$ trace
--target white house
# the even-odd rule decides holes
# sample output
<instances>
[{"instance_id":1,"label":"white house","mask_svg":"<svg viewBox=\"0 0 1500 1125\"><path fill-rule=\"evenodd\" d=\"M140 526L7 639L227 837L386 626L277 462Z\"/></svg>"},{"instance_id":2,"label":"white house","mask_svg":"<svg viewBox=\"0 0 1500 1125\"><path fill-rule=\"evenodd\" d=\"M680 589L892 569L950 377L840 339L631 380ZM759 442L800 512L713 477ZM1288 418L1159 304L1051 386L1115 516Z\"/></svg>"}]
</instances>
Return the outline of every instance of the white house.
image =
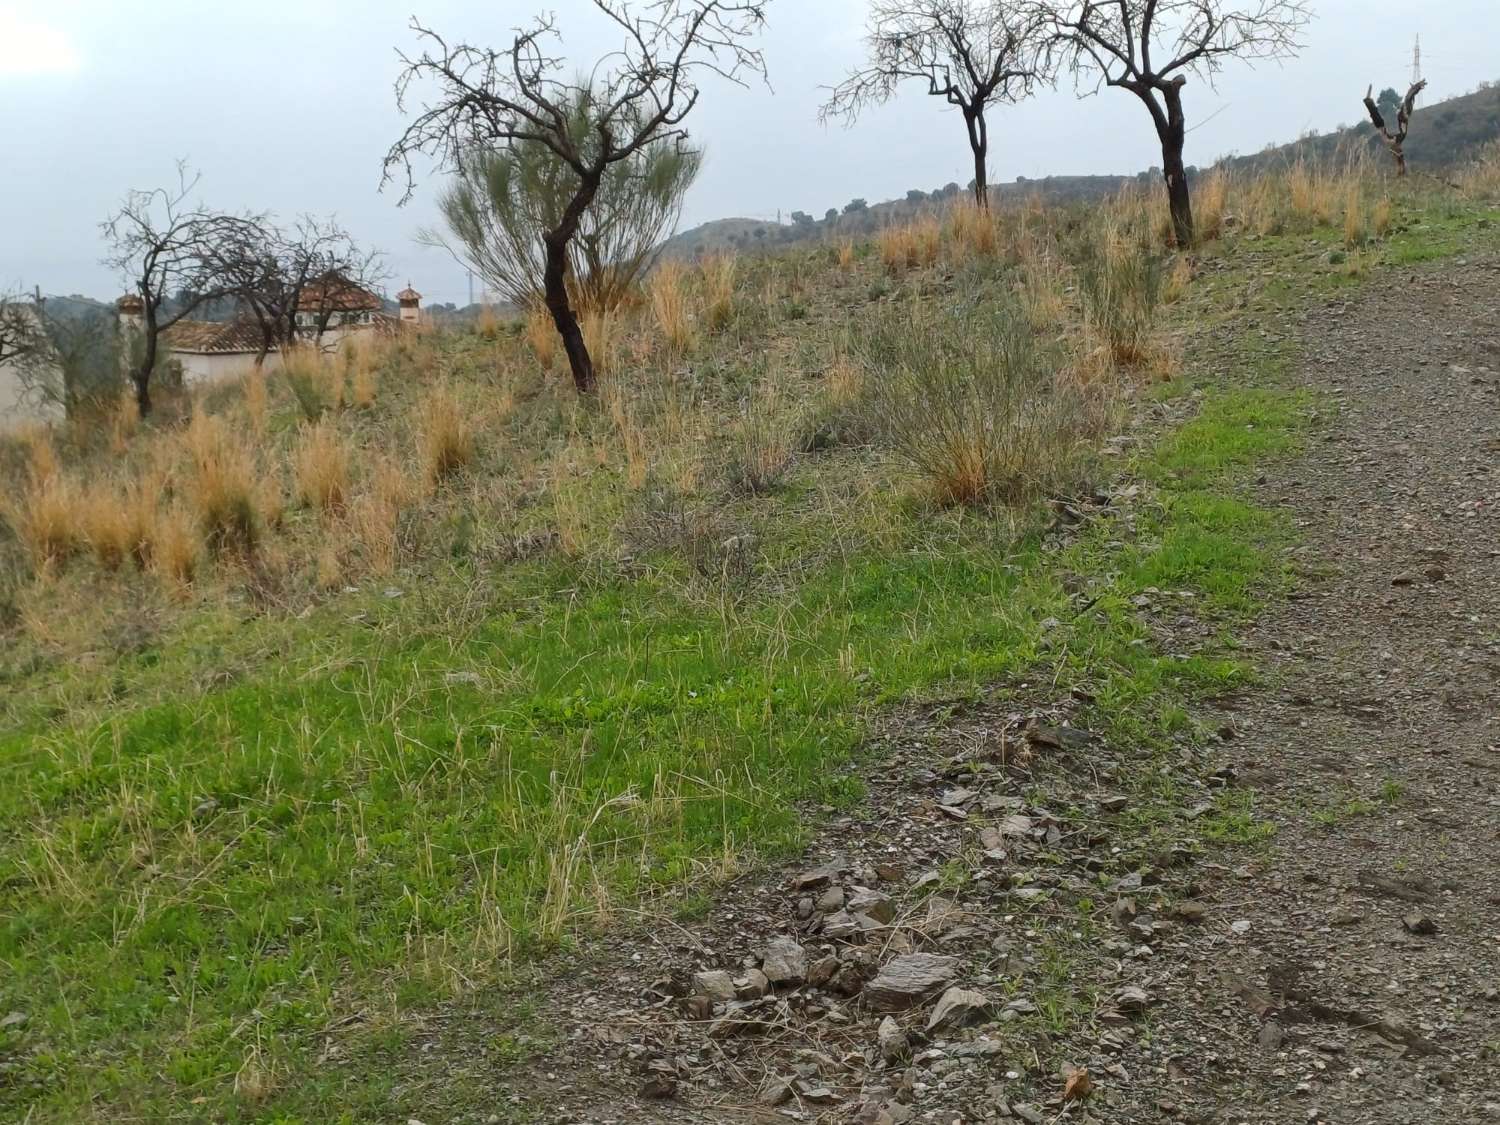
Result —
<instances>
[{"instance_id":1,"label":"white house","mask_svg":"<svg viewBox=\"0 0 1500 1125\"><path fill-rule=\"evenodd\" d=\"M0 362L0 431L35 421L53 420L62 416L61 406L47 402L30 393L19 363L14 361ZM26 304L7 305L5 312L19 315L39 329L35 312Z\"/></svg>"},{"instance_id":2,"label":"white house","mask_svg":"<svg viewBox=\"0 0 1500 1125\"><path fill-rule=\"evenodd\" d=\"M421 295L409 286L396 296L401 310L395 319L383 311L383 301L371 291L338 278L327 278L312 283L304 289L295 316L298 333L307 343L316 340L323 351L337 351L346 341L373 335L392 335L421 324ZM214 322L182 320L162 334L166 353L181 364L185 384L240 376L252 370L263 345L260 330L253 321ZM144 310L139 297L132 294L121 298L118 304L123 325L138 327ZM279 354L267 354L261 370L273 370L281 364Z\"/></svg>"},{"instance_id":3,"label":"white house","mask_svg":"<svg viewBox=\"0 0 1500 1125\"><path fill-rule=\"evenodd\" d=\"M392 336L421 326L421 295L409 285L398 294L399 316L386 314L380 296L336 277L314 282L305 289L295 315L299 337L330 352L337 351L346 341L374 336ZM252 370L263 346L259 326L250 320L214 322L183 319L164 332L159 343L164 357L178 361L186 384L240 377ZM0 363L0 430L30 421L61 418L61 408L30 397L17 364ZM115 303L121 332L143 331L144 304L137 294L126 294ZM274 371L280 366L281 356L274 350L267 354L261 370ZM23 308L25 315L34 316L29 308Z\"/></svg>"}]
</instances>

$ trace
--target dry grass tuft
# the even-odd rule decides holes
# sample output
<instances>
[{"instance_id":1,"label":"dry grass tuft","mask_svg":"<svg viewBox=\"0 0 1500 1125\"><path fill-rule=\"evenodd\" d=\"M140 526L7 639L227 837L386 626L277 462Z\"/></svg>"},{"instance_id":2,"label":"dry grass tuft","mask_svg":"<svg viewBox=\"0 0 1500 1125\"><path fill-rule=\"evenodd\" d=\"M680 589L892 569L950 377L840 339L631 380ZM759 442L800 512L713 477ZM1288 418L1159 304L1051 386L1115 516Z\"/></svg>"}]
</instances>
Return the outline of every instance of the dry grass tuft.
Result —
<instances>
[{"instance_id":1,"label":"dry grass tuft","mask_svg":"<svg viewBox=\"0 0 1500 1125\"><path fill-rule=\"evenodd\" d=\"M449 387L440 385L431 389L424 397L417 409L417 441L424 477L429 487L435 488L443 481L469 464L474 456L474 432L469 419Z\"/></svg>"},{"instance_id":2,"label":"dry grass tuft","mask_svg":"<svg viewBox=\"0 0 1500 1125\"><path fill-rule=\"evenodd\" d=\"M117 456L123 456L128 450L131 441L139 429L140 421L139 407L133 392L127 389L121 391L109 410L110 440L111 451Z\"/></svg>"},{"instance_id":3,"label":"dry grass tuft","mask_svg":"<svg viewBox=\"0 0 1500 1125\"><path fill-rule=\"evenodd\" d=\"M258 440L263 439L266 435L269 412L269 387L266 375L262 371L256 370L245 376L242 387L244 403L251 427L252 432Z\"/></svg>"},{"instance_id":4,"label":"dry grass tuft","mask_svg":"<svg viewBox=\"0 0 1500 1125\"><path fill-rule=\"evenodd\" d=\"M710 330L720 330L733 319L737 260L733 254L720 254L705 260L700 267L704 292L704 318Z\"/></svg>"},{"instance_id":5,"label":"dry grass tuft","mask_svg":"<svg viewBox=\"0 0 1500 1125\"><path fill-rule=\"evenodd\" d=\"M686 269L677 261L667 261L660 264L653 272L648 282L649 303L659 332L672 356L681 357L691 350L695 338L687 291Z\"/></svg>"},{"instance_id":6,"label":"dry grass tuft","mask_svg":"<svg viewBox=\"0 0 1500 1125\"><path fill-rule=\"evenodd\" d=\"M241 438L231 431L222 418L207 413L199 406L180 440L189 465L188 491L205 540L215 553L238 552L248 555L254 552L258 532L255 502L258 486L252 454Z\"/></svg>"},{"instance_id":7,"label":"dry grass tuft","mask_svg":"<svg viewBox=\"0 0 1500 1125\"><path fill-rule=\"evenodd\" d=\"M937 502L944 505L1024 504L1079 483L1087 440L1099 430L1102 417L1083 386L1055 376L1053 357L1038 347L1037 338L1021 309L1007 306L967 310L958 317L932 306L920 305L883 314L857 340L868 378L868 407L874 431L927 482Z\"/></svg>"},{"instance_id":8,"label":"dry grass tuft","mask_svg":"<svg viewBox=\"0 0 1500 1125\"><path fill-rule=\"evenodd\" d=\"M1351 180L1347 188L1344 210L1344 245L1351 250L1364 245L1368 238L1362 185L1356 180Z\"/></svg>"},{"instance_id":9,"label":"dry grass tuft","mask_svg":"<svg viewBox=\"0 0 1500 1125\"><path fill-rule=\"evenodd\" d=\"M481 308L476 320L475 329L478 335L485 340L492 341L498 339L501 332L501 321L491 305L485 304Z\"/></svg>"},{"instance_id":10,"label":"dry grass tuft","mask_svg":"<svg viewBox=\"0 0 1500 1125\"><path fill-rule=\"evenodd\" d=\"M364 411L373 408L378 396L378 382L373 363L361 352L354 365L350 385L351 405Z\"/></svg>"},{"instance_id":11,"label":"dry grass tuft","mask_svg":"<svg viewBox=\"0 0 1500 1125\"><path fill-rule=\"evenodd\" d=\"M298 497L304 505L324 515L330 515L342 509L349 490L349 472L350 452L348 446L333 424L327 418L303 427L301 438L291 458Z\"/></svg>"},{"instance_id":12,"label":"dry grass tuft","mask_svg":"<svg viewBox=\"0 0 1500 1125\"><path fill-rule=\"evenodd\" d=\"M947 221L949 238L956 259L961 260L967 257L989 257L995 254L999 245L998 229L993 215L989 209L980 207L975 200L963 200L953 205L948 212Z\"/></svg>"},{"instance_id":13,"label":"dry grass tuft","mask_svg":"<svg viewBox=\"0 0 1500 1125\"><path fill-rule=\"evenodd\" d=\"M1192 260L1185 255L1179 254L1172 269L1168 275L1163 290L1163 300L1168 303L1175 303L1185 296L1191 285L1194 275Z\"/></svg>"},{"instance_id":14,"label":"dry grass tuft","mask_svg":"<svg viewBox=\"0 0 1500 1125\"><path fill-rule=\"evenodd\" d=\"M877 247L883 265L890 274L899 274L917 264L917 252L909 227L893 225L881 229L877 236Z\"/></svg>"},{"instance_id":15,"label":"dry grass tuft","mask_svg":"<svg viewBox=\"0 0 1500 1125\"><path fill-rule=\"evenodd\" d=\"M1229 179L1221 169L1215 169L1202 178L1197 188L1194 210L1195 232L1198 239L1204 242L1213 241L1222 237L1229 191Z\"/></svg>"},{"instance_id":16,"label":"dry grass tuft","mask_svg":"<svg viewBox=\"0 0 1500 1125\"><path fill-rule=\"evenodd\" d=\"M1393 207L1391 199L1387 196L1383 196L1374 203L1371 213L1371 227L1376 238L1384 239L1389 235L1393 221Z\"/></svg>"},{"instance_id":17,"label":"dry grass tuft","mask_svg":"<svg viewBox=\"0 0 1500 1125\"><path fill-rule=\"evenodd\" d=\"M1165 288L1162 258L1107 214L1095 234L1085 241L1077 270L1084 302L1086 326L1097 339L1108 367L1139 372L1159 368L1163 352L1154 335Z\"/></svg>"},{"instance_id":18,"label":"dry grass tuft","mask_svg":"<svg viewBox=\"0 0 1500 1125\"><path fill-rule=\"evenodd\" d=\"M17 537L25 547L38 571L44 571L61 564L87 544L86 527L86 512L83 499L76 485L55 470L38 477L34 460L30 467L34 478L16 499L4 501L4 513Z\"/></svg>"},{"instance_id":19,"label":"dry grass tuft","mask_svg":"<svg viewBox=\"0 0 1500 1125\"><path fill-rule=\"evenodd\" d=\"M527 311L524 326L524 338L544 372L551 371L556 361L560 343L556 328L550 314L543 305L538 304Z\"/></svg>"},{"instance_id":20,"label":"dry grass tuft","mask_svg":"<svg viewBox=\"0 0 1500 1125\"><path fill-rule=\"evenodd\" d=\"M121 495L110 482L99 482L85 491L80 501L83 536L100 566L109 571L116 571L129 559L139 556L143 530L137 523L137 508Z\"/></svg>"},{"instance_id":21,"label":"dry grass tuft","mask_svg":"<svg viewBox=\"0 0 1500 1125\"><path fill-rule=\"evenodd\" d=\"M195 576L198 563L199 541L195 531L191 512L181 503L156 511L149 538L150 569L165 583L175 588L189 585Z\"/></svg>"},{"instance_id":22,"label":"dry grass tuft","mask_svg":"<svg viewBox=\"0 0 1500 1125\"><path fill-rule=\"evenodd\" d=\"M837 264L841 270L848 271L852 266L855 259L855 245L852 239L845 238L838 244L836 255Z\"/></svg>"},{"instance_id":23,"label":"dry grass tuft","mask_svg":"<svg viewBox=\"0 0 1500 1125\"><path fill-rule=\"evenodd\" d=\"M620 320L614 312L602 310L590 310L581 317L581 327L586 347L593 362L596 376L601 380L613 374L618 369L621 340L620 335Z\"/></svg>"},{"instance_id":24,"label":"dry grass tuft","mask_svg":"<svg viewBox=\"0 0 1500 1125\"><path fill-rule=\"evenodd\" d=\"M342 363L310 346L298 346L287 349L283 356L281 373L306 420L316 421L329 411L339 409L344 405L345 375Z\"/></svg>"},{"instance_id":25,"label":"dry grass tuft","mask_svg":"<svg viewBox=\"0 0 1500 1125\"><path fill-rule=\"evenodd\" d=\"M743 405L741 413L730 433L731 459L727 470L731 484L751 495L765 495L775 491L782 483L791 467L797 432L796 413L780 379L774 376L766 379L755 387Z\"/></svg>"},{"instance_id":26,"label":"dry grass tuft","mask_svg":"<svg viewBox=\"0 0 1500 1125\"><path fill-rule=\"evenodd\" d=\"M25 455L25 461L28 478L33 485L41 484L58 476L60 472L60 463L50 429L43 425L38 424L27 427L20 432L19 440Z\"/></svg>"}]
</instances>

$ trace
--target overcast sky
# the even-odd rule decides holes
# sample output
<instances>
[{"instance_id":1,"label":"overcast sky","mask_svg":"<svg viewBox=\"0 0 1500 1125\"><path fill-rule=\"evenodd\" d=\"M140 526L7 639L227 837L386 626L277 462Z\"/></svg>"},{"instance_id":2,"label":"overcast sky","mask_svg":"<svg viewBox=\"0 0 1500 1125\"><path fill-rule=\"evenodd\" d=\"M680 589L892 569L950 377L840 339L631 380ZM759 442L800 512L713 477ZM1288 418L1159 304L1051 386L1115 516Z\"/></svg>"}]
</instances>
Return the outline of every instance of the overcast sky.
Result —
<instances>
[{"instance_id":1,"label":"overcast sky","mask_svg":"<svg viewBox=\"0 0 1500 1125\"><path fill-rule=\"evenodd\" d=\"M417 230L433 223L438 179L424 179L412 204L398 208L398 192L379 193L381 157L403 127L390 90L412 12L449 37L501 45L512 28L546 7L556 11L569 53L582 60L614 44L585 0L261 0L250 3L179 0L0 0L0 289L37 285L47 292L114 295L122 282L98 262L103 252L97 225L126 190L168 183L177 158L186 157L202 174L200 196L216 208L336 214L359 239L387 251L395 286L410 280L433 301L466 301L467 275L443 255L415 244ZM817 124L823 89L859 59L865 0L771 0L764 42L774 92L712 84L689 122L709 159L687 202L684 225L730 216L774 217L799 209L817 214L862 195L872 202L972 177L961 120L917 89L849 130ZM1500 78L1500 0L1314 0L1318 12L1300 59L1253 70L1232 63L1214 90L1195 82L1186 93L1191 164L1358 120L1366 84L1403 86L1409 76L1414 33L1420 33L1430 101L1469 91L1482 80ZM1066 85L1018 108L1001 110L992 124L992 180L1070 173L1132 173L1160 162L1148 117L1131 95L1112 89L1081 103Z\"/></svg>"}]
</instances>

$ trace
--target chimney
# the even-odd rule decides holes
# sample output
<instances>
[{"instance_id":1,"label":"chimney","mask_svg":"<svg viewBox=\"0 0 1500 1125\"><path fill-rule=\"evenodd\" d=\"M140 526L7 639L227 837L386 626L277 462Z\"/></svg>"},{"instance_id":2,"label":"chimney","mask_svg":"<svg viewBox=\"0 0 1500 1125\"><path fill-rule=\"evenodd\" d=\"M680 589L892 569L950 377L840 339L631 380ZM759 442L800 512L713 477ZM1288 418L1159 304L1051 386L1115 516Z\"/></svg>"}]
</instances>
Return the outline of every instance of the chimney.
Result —
<instances>
[{"instance_id":1,"label":"chimney","mask_svg":"<svg viewBox=\"0 0 1500 1125\"><path fill-rule=\"evenodd\" d=\"M420 323L421 319L420 304L422 298L421 294L415 291L408 281L408 286L396 295L400 307L399 318L402 323L415 325Z\"/></svg>"},{"instance_id":2,"label":"chimney","mask_svg":"<svg viewBox=\"0 0 1500 1125\"><path fill-rule=\"evenodd\" d=\"M139 295L132 293L127 293L116 301L119 328L129 332L138 332L144 330L144 319L145 307L144 302Z\"/></svg>"}]
</instances>

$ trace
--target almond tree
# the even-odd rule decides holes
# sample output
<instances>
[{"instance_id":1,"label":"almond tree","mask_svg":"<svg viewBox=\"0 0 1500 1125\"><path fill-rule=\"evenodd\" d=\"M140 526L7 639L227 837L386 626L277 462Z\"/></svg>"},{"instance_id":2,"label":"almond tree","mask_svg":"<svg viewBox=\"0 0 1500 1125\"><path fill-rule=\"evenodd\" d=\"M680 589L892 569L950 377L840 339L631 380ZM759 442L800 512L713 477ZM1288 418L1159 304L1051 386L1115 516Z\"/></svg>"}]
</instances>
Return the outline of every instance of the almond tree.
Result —
<instances>
[{"instance_id":1,"label":"almond tree","mask_svg":"<svg viewBox=\"0 0 1500 1125\"><path fill-rule=\"evenodd\" d=\"M371 288L385 278L380 253L362 248L333 218L323 219L303 216L288 230L266 219L243 224L218 242L219 273L232 295L247 309L261 331L262 343L255 362L258 367L273 348L286 348L298 342L298 312L312 314L314 336L320 340L337 310L339 294Z\"/></svg>"},{"instance_id":2,"label":"almond tree","mask_svg":"<svg viewBox=\"0 0 1500 1125\"><path fill-rule=\"evenodd\" d=\"M1373 97L1373 84L1368 88L1364 103L1372 123L1396 162L1398 177L1406 176L1407 171L1404 144L1408 134L1411 117L1415 111L1415 100L1426 87L1426 80L1421 80L1411 86L1404 100L1400 101L1395 108L1397 127L1395 134L1391 132L1381 111L1381 107ZM1382 93L1382 104L1390 90Z\"/></svg>"},{"instance_id":3,"label":"almond tree","mask_svg":"<svg viewBox=\"0 0 1500 1125\"><path fill-rule=\"evenodd\" d=\"M1038 83L1049 80L1048 20L1045 8L1026 0L872 0L866 35L869 61L835 88L820 112L821 119L840 118L852 123L867 107L886 103L907 83L926 87L926 93L960 109L975 168L974 191L979 207L989 206L987 164L990 140L986 111L996 104L1012 104L1030 95Z\"/></svg>"},{"instance_id":4,"label":"almond tree","mask_svg":"<svg viewBox=\"0 0 1500 1125\"><path fill-rule=\"evenodd\" d=\"M595 372L569 292L568 277L572 245L610 169L654 142L687 143L685 121L701 97L700 79L710 73L740 83L747 74L765 75L763 54L748 43L764 24L766 0L594 0L591 6L620 33L621 45L578 78L567 78L554 15L543 15L516 33L510 47L499 50L463 43L453 44L415 19L412 24L423 49L414 57L402 55L404 65L396 85L397 103L403 110L423 91L419 112L385 158L385 179L404 172L407 201L414 191L413 159L426 156L448 171L464 169L466 158L522 142L544 145L565 165L573 177L567 200L554 224L540 233L544 251L542 290L545 305L563 342L576 388L586 394L595 388ZM586 100L592 110L582 121L568 110Z\"/></svg>"},{"instance_id":5,"label":"almond tree","mask_svg":"<svg viewBox=\"0 0 1500 1125\"><path fill-rule=\"evenodd\" d=\"M190 178L185 165L180 165L177 187L129 191L119 209L100 225L111 249L104 263L118 269L142 303L142 332L129 372L142 416L151 410L150 381L156 364L161 334L206 303L233 294L235 281L224 272L226 245L250 239L264 221L257 216L236 216L213 212L188 199L197 186L197 177Z\"/></svg>"},{"instance_id":6,"label":"almond tree","mask_svg":"<svg viewBox=\"0 0 1500 1125\"><path fill-rule=\"evenodd\" d=\"M1190 73L1211 82L1228 58L1277 59L1293 56L1300 48L1298 36L1311 17L1308 5L1300 0L1192 0L1071 0L1057 15L1058 34L1076 74L1094 76L1099 86L1119 87L1135 95L1149 111L1160 143L1172 221L1178 245L1191 245L1194 234L1190 190L1183 158L1187 126L1181 95Z\"/></svg>"}]
</instances>

